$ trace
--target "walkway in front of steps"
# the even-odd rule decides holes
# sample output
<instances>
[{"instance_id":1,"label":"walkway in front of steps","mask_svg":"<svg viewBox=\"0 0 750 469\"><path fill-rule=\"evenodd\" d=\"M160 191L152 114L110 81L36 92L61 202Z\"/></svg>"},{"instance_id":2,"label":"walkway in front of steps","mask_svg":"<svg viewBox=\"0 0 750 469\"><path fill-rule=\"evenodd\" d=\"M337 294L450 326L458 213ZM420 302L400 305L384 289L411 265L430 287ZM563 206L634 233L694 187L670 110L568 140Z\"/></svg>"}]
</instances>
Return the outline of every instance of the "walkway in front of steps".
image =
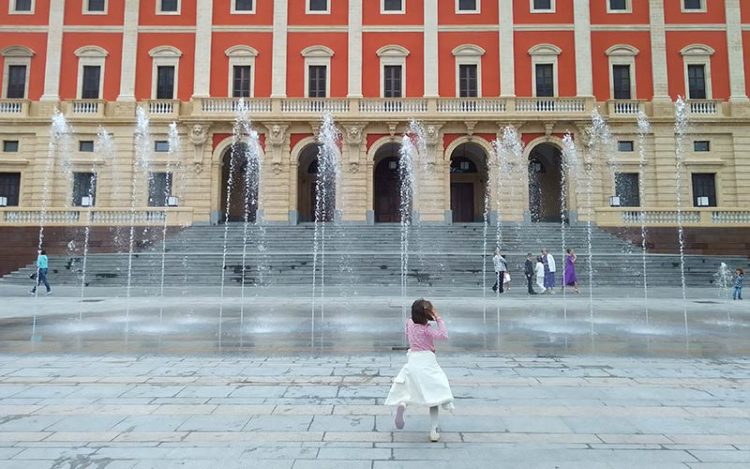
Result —
<instances>
[{"instance_id":1,"label":"walkway in front of steps","mask_svg":"<svg viewBox=\"0 0 750 469\"><path fill-rule=\"evenodd\" d=\"M429 417L425 408L408 408L404 430L395 430L392 409L382 405L392 379L406 359L402 352L342 354L212 354L208 355L100 354L0 354L0 466L4 469L161 469L252 468L275 469L337 468L354 469L475 469L479 468L572 469L737 469L750 467L750 362L747 358L689 359L579 356L560 358L484 353L455 353L438 350L438 358L450 380L456 400L455 412L440 412L440 442L428 442Z\"/></svg>"}]
</instances>

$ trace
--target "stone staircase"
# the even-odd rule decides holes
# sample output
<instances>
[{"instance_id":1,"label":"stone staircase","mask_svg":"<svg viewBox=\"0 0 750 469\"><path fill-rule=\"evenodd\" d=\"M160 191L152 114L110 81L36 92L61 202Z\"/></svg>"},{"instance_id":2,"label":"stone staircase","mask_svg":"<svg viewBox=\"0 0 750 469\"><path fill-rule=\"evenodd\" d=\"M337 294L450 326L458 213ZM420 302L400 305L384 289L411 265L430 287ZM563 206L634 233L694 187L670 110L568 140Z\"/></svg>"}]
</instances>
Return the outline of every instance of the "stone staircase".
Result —
<instances>
[{"instance_id":1,"label":"stone staircase","mask_svg":"<svg viewBox=\"0 0 750 469\"><path fill-rule=\"evenodd\" d=\"M240 285L244 276L246 285L311 285L313 267L314 225L282 226L263 226L231 224L224 226L194 226L169 237L164 246L160 243L132 255L131 284L135 286L160 285L163 265L165 286L219 286L224 276L224 285ZM409 241L408 283L434 286L481 287L484 267L488 283L493 281L491 256L495 246L496 226L488 227L485 246L483 224L425 225L410 228ZM400 285L401 237L399 224L359 225L326 224L324 236L319 228L317 276L324 275L326 285ZM527 251L537 255L542 247L548 247L555 257L558 265L558 283L564 261L561 254L563 243L578 252L577 272L582 283L588 283L587 229L585 225L572 225L562 231L559 224L509 224L502 229L502 243L516 286L523 282L523 264ZM591 240L594 286L642 286L643 261L640 249L605 231L593 228ZM88 255L86 283L91 286L125 286L128 278L128 252L118 252ZM721 261L733 268L737 266L748 267L748 258L685 256L686 283L690 286L710 287ZM680 260L677 254L649 254L645 263L650 286L680 286ZM50 281L56 285L80 285L82 260L79 256L52 256L50 260ZM3 283L30 284L29 275L35 268L30 265L2 278ZM222 269L224 256L228 268ZM482 252L489 253L485 263Z\"/></svg>"}]
</instances>

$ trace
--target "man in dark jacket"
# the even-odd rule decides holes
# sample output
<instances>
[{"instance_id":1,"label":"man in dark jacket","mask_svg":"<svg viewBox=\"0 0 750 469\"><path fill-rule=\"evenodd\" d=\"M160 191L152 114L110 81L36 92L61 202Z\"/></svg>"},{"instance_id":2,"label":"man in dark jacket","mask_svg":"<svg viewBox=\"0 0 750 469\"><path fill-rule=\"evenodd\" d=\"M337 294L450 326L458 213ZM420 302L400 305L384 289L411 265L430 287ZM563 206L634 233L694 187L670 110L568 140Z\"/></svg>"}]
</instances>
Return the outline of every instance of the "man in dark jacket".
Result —
<instances>
[{"instance_id":1,"label":"man in dark jacket","mask_svg":"<svg viewBox=\"0 0 750 469\"><path fill-rule=\"evenodd\" d=\"M535 262L533 261L533 257L531 253L528 252L524 267L524 273L526 277L527 281L528 289L528 294L534 295L538 294L533 290L533 281Z\"/></svg>"}]
</instances>

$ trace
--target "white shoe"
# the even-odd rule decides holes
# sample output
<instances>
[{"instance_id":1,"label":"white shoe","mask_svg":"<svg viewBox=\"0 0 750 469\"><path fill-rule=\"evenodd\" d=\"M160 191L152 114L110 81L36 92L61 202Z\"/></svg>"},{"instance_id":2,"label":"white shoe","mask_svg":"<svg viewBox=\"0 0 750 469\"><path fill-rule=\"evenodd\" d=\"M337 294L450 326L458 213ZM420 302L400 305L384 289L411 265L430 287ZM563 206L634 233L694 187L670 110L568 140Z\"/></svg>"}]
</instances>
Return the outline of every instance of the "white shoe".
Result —
<instances>
[{"instance_id":1,"label":"white shoe","mask_svg":"<svg viewBox=\"0 0 750 469\"><path fill-rule=\"evenodd\" d=\"M436 429L434 429L430 431L430 435L429 437L431 442L438 442L440 438L440 434L438 433Z\"/></svg>"}]
</instances>

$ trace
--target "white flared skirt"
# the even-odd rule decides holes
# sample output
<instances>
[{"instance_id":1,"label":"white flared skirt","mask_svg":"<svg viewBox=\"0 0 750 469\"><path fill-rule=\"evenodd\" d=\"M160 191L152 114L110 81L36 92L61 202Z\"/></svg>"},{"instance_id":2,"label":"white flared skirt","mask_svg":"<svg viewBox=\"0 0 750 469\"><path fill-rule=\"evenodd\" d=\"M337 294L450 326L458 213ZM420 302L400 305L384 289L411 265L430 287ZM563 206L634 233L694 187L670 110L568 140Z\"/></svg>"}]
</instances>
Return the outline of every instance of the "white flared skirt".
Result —
<instances>
[{"instance_id":1,"label":"white flared skirt","mask_svg":"<svg viewBox=\"0 0 750 469\"><path fill-rule=\"evenodd\" d=\"M447 377L437 362L435 354L429 351L408 351L407 356L407 362L394 379L388 395L385 401L385 405L398 405L402 403L409 405L419 405L431 407L436 406L442 406L446 409L453 409L454 398L449 385Z\"/></svg>"}]
</instances>

